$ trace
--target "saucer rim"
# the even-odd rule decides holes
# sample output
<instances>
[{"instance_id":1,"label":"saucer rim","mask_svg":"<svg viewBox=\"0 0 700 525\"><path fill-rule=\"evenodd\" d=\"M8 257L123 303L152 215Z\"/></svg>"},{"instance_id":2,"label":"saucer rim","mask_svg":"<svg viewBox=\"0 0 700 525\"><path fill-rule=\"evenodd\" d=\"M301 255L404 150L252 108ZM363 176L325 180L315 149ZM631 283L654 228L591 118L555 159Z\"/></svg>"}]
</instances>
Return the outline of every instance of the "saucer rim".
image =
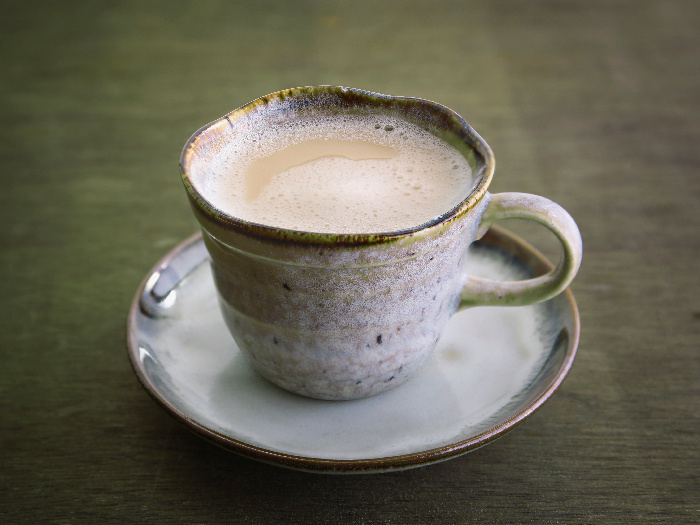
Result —
<instances>
[{"instance_id":1,"label":"saucer rim","mask_svg":"<svg viewBox=\"0 0 700 525\"><path fill-rule=\"evenodd\" d=\"M580 319L578 307L570 287L562 292L570 309L572 324L567 349L558 371L547 388L529 404L515 415L471 437L446 445L412 453L374 458L344 459L329 459L283 453L241 441L207 427L172 404L150 379L141 365L136 330L140 309L141 297L154 274L163 270L186 249L203 239L199 232L183 240L161 258L145 275L132 300L127 320L127 352L131 366L141 385L155 402L169 414L191 431L208 441L227 450L261 462L303 471L331 473L370 473L395 471L418 467L440 462L471 452L492 442L515 428L536 411L557 391L570 371L576 356L580 337ZM527 255L538 271L550 271L554 266L544 255L526 241L500 226L492 226L482 239L498 247L505 242L511 247L517 247L519 252Z\"/></svg>"}]
</instances>

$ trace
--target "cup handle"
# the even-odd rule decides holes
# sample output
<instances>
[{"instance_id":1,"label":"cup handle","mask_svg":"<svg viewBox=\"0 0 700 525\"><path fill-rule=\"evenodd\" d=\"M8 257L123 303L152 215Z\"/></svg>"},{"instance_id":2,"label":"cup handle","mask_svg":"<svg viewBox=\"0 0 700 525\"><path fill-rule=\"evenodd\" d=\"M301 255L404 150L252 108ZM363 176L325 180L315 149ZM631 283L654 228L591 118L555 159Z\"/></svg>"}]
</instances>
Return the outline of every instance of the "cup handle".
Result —
<instances>
[{"instance_id":1,"label":"cup handle","mask_svg":"<svg viewBox=\"0 0 700 525\"><path fill-rule=\"evenodd\" d=\"M475 306L518 306L532 304L548 300L565 290L576 274L580 266L582 257L582 240L578 227L570 215L559 205L543 197L530 194L508 192L493 195L482 217L476 239L481 238L491 225L498 221L511 218L529 219L541 223L550 229L560 240L563 250L563 255L557 267L545 275L521 281L497 281L476 276L466 275L460 298L459 309Z\"/></svg>"}]
</instances>

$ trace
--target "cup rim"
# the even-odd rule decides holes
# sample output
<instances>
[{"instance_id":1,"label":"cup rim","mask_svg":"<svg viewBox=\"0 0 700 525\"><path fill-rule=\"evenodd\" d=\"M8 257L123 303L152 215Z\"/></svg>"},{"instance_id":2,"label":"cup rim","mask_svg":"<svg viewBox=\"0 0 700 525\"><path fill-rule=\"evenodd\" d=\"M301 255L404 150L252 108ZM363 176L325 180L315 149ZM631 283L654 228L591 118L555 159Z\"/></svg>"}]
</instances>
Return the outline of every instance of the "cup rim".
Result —
<instances>
[{"instance_id":1,"label":"cup rim","mask_svg":"<svg viewBox=\"0 0 700 525\"><path fill-rule=\"evenodd\" d=\"M375 244L403 239L424 231L445 226L467 214L485 195L492 179L495 168L495 159L490 146L461 116L446 106L429 100L415 97L395 96L349 87L323 85L292 88L274 92L254 100L201 127L187 141L180 156L180 169L182 180L197 218L205 229L211 224L218 231L237 233L260 239L286 243L352 245ZM469 148L475 155L478 168L472 189L458 205L429 221L409 228L395 231L371 233L326 233L294 230L257 223L234 216L214 206L196 187L188 173L190 164L196 152L198 142L223 127L232 126L234 121L261 106L276 100L282 101L292 97L318 97L332 94L350 105L361 102L401 112L419 113L438 122L446 133Z\"/></svg>"}]
</instances>

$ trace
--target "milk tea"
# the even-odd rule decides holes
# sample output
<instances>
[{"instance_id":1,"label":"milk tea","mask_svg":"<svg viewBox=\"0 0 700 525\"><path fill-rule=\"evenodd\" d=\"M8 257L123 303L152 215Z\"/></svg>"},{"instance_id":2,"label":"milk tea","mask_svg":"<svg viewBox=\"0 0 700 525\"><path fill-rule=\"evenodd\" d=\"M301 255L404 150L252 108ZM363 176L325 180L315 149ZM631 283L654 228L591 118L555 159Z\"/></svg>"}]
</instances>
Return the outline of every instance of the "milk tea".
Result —
<instances>
[{"instance_id":1,"label":"milk tea","mask_svg":"<svg viewBox=\"0 0 700 525\"><path fill-rule=\"evenodd\" d=\"M234 217L255 223L295 230L322 233L379 233L405 230L429 222L458 205L471 191L473 180L470 164L455 148L419 126L395 117L383 115L326 115L293 119L280 124L249 130L223 148L200 183L204 196L216 207Z\"/></svg>"}]
</instances>

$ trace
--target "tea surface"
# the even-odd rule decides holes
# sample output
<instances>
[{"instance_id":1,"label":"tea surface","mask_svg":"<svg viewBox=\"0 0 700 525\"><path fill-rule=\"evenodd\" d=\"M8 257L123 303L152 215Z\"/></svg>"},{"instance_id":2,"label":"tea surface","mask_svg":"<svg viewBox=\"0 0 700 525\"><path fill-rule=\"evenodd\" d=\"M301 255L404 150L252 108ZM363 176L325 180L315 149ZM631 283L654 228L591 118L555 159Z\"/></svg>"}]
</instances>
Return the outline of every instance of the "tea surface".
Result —
<instances>
[{"instance_id":1,"label":"tea surface","mask_svg":"<svg viewBox=\"0 0 700 525\"><path fill-rule=\"evenodd\" d=\"M216 207L236 217L252 222L294 230L328 233L374 233L404 230L430 221L455 207L469 194L472 186L472 173L468 162L455 148L418 126L397 118L385 116L326 116L312 119L299 119L245 134L228 145L212 163L203 182L204 195Z\"/></svg>"}]
</instances>

